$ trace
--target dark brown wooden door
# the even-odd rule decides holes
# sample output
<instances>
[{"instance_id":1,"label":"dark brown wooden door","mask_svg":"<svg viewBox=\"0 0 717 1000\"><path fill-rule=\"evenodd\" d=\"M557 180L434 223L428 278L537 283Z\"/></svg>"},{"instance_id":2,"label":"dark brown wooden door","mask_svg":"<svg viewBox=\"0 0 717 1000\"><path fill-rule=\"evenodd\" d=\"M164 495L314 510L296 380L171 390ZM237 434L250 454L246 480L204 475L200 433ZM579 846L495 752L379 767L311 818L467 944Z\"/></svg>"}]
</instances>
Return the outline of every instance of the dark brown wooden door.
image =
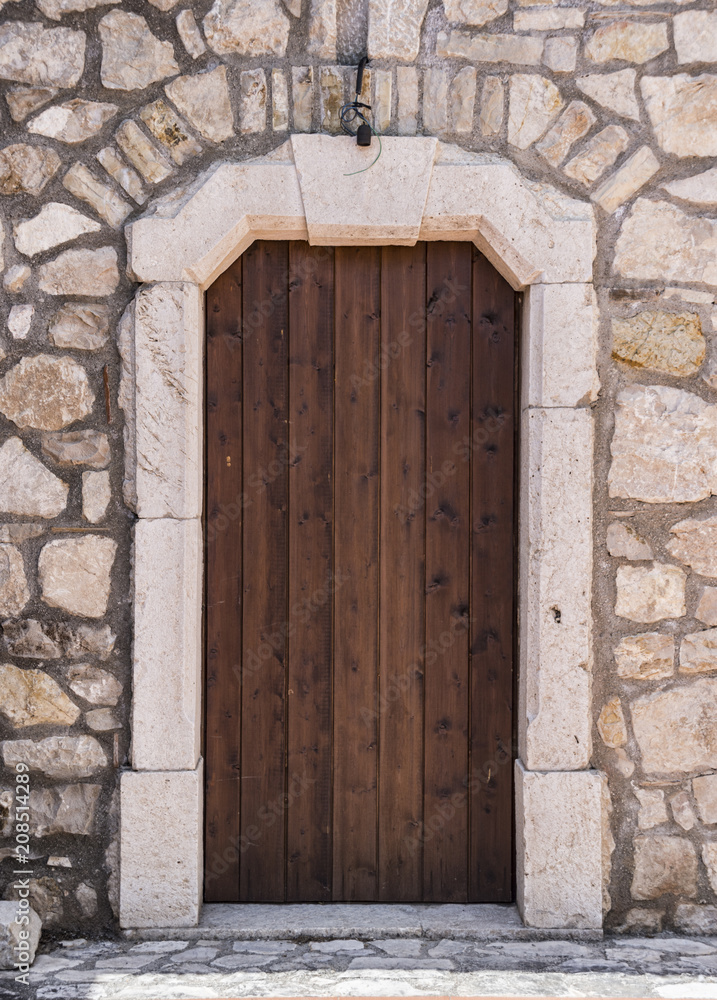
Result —
<instances>
[{"instance_id":1,"label":"dark brown wooden door","mask_svg":"<svg viewBox=\"0 0 717 1000\"><path fill-rule=\"evenodd\" d=\"M515 293L470 243L427 243L411 247L313 248L304 242L256 242L207 292L206 709L206 900L211 901L509 901L512 897L512 719L514 591Z\"/></svg>"}]
</instances>

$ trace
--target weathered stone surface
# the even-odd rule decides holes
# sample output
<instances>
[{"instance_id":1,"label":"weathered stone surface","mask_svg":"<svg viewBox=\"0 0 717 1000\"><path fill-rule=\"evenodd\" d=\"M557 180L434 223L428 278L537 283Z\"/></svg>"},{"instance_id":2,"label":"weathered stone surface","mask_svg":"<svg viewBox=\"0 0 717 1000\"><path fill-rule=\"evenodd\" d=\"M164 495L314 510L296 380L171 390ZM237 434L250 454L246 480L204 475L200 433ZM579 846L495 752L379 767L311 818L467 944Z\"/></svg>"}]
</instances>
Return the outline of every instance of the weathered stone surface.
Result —
<instances>
[{"instance_id":1,"label":"weathered stone surface","mask_svg":"<svg viewBox=\"0 0 717 1000\"><path fill-rule=\"evenodd\" d=\"M32 833L37 837L65 834L84 836L91 836L94 832L97 804L101 791L101 785L84 783L30 790L30 812Z\"/></svg>"},{"instance_id":2,"label":"weathered stone surface","mask_svg":"<svg viewBox=\"0 0 717 1000\"><path fill-rule=\"evenodd\" d=\"M232 108L231 107L225 66L219 66L212 70L192 76L180 76L165 87L165 93L194 128L205 138L217 143L224 141L234 133Z\"/></svg>"},{"instance_id":3,"label":"weathered stone surface","mask_svg":"<svg viewBox=\"0 0 717 1000\"><path fill-rule=\"evenodd\" d=\"M97 134L118 111L118 105L75 99L47 109L28 123L27 128L29 132L58 140L70 144L78 144Z\"/></svg>"},{"instance_id":4,"label":"weathered stone surface","mask_svg":"<svg viewBox=\"0 0 717 1000\"><path fill-rule=\"evenodd\" d=\"M695 617L709 626L717 626L717 587L704 587L702 591L699 603L695 613Z\"/></svg>"},{"instance_id":5,"label":"weathered stone surface","mask_svg":"<svg viewBox=\"0 0 717 1000\"><path fill-rule=\"evenodd\" d=\"M311 129L312 121L313 96L314 86L313 67L292 67L292 88L294 129L299 132L306 132Z\"/></svg>"},{"instance_id":6,"label":"weathered stone surface","mask_svg":"<svg viewBox=\"0 0 717 1000\"><path fill-rule=\"evenodd\" d=\"M18 907L16 901L0 901L0 969L17 971L15 966L20 952L28 954L28 964L32 964L39 944L42 926L40 918L31 906L23 917L23 923L19 922Z\"/></svg>"},{"instance_id":7,"label":"weathered stone surface","mask_svg":"<svg viewBox=\"0 0 717 1000\"><path fill-rule=\"evenodd\" d=\"M386 132L391 122L392 96L392 84L393 74L391 70L376 70L374 74L375 83L374 92L374 100L375 128L380 132ZM455 78L457 82L460 76L460 72Z\"/></svg>"},{"instance_id":8,"label":"weathered stone surface","mask_svg":"<svg viewBox=\"0 0 717 1000\"><path fill-rule=\"evenodd\" d=\"M711 218L690 216L669 203L642 199L637 200L624 223L616 244L615 271L625 277L650 280L706 283L712 285L717 285L717 222Z\"/></svg>"},{"instance_id":9,"label":"weathered stone surface","mask_svg":"<svg viewBox=\"0 0 717 1000\"><path fill-rule=\"evenodd\" d=\"M698 11L687 11L676 14L673 20L674 40L678 63L682 64L698 62L717 62L717 12L705 10Z\"/></svg>"},{"instance_id":10,"label":"weathered stone surface","mask_svg":"<svg viewBox=\"0 0 717 1000\"><path fill-rule=\"evenodd\" d=\"M6 92L5 96L13 121L21 121L34 111L45 105L59 93L59 88L51 87L16 86Z\"/></svg>"},{"instance_id":11,"label":"weathered stone surface","mask_svg":"<svg viewBox=\"0 0 717 1000\"><path fill-rule=\"evenodd\" d=\"M31 327L34 314L34 307L30 304L23 304L21 305L13 305L10 310L7 321L7 327L12 336L16 340L22 340L26 339Z\"/></svg>"},{"instance_id":12,"label":"weathered stone surface","mask_svg":"<svg viewBox=\"0 0 717 1000\"><path fill-rule=\"evenodd\" d=\"M434 134L440 134L447 129L448 119L448 74L442 69L429 69L424 72L424 106L423 110L424 130Z\"/></svg>"},{"instance_id":13,"label":"weathered stone surface","mask_svg":"<svg viewBox=\"0 0 717 1000\"><path fill-rule=\"evenodd\" d=\"M5 740L0 745L5 766L14 769L18 763L24 763L33 771L40 772L50 779L65 780L77 780L94 776L109 764L106 755L99 743L91 736L80 736L52 736L37 742L30 740Z\"/></svg>"},{"instance_id":14,"label":"weathered stone surface","mask_svg":"<svg viewBox=\"0 0 717 1000\"><path fill-rule=\"evenodd\" d=\"M575 82L579 89L598 103L622 116L630 119L639 120L640 114L635 91L636 71L632 69L625 69L613 73L603 74L595 74L577 78Z\"/></svg>"},{"instance_id":15,"label":"weathered stone surface","mask_svg":"<svg viewBox=\"0 0 717 1000\"><path fill-rule=\"evenodd\" d=\"M711 774L693 778L692 787L700 819L704 824L709 825L717 824L717 774Z\"/></svg>"},{"instance_id":16,"label":"weathered stone surface","mask_svg":"<svg viewBox=\"0 0 717 1000\"><path fill-rule=\"evenodd\" d=\"M41 440L42 450L45 455L62 466L85 465L99 469L103 468L109 463L110 451L109 441L106 434L90 429L84 430L43 434Z\"/></svg>"},{"instance_id":17,"label":"weathered stone surface","mask_svg":"<svg viewBox=\"0 0 717 1000\"><path fill-rule=\"evenodd\" d=\"M654 23L643 23L625 20L612 22L597 29L585 45L585 54L588 59L597 63L603 63L619 60L641 64L647 62L668 49L667 26L665 21Z\"/></svg>"},{"instance_id":18,"label":"weathered stone surface","mask_svg":"<svg viewBox=\"0 0 717 1000\"><path fill-rule=\"evenodd\" d=\"M682 896L693 897L697 895L697 856L693 846L687 838L668 836L654 836L650 837L636 837L635 842L635 870L631 888L632 898L644 900L657 898L666 893Z\"/></svg>"},{"instance_id":19,"label":"weathered stone surface","mask_svg":"<svg viewBox=\"0 0 717 1000\"><path fill-rule=\"evenodd\" d=\"M30 594L25 574L23 560L20 550L13 545L7 544L0 544L0 615L16 616L21 613L30 598Z\"/></svg>"},{"instance_id":20,"label":"weathered stone surface","mask_svg":"<svg viewBox=\"0 0 717 1000\"><path fill-rule=\"evenodd\" d=\"M106 661L113 649L116 637L108 626L96 627L88 625L71 626L65 623L48 625L48 632L62 646L65 656L74 659L82 659L88 656L98 656L100 660Z\"/></svg>"},{"instance_id":21,"label":"weathered stone surface","mask_svg":"<svg viewBox=\"0 0 717 1000\"><path fill-rule=\"evenodd\" d=\"M587 186L592 185L629 145L629 136L620 126L610 125L595 136L580 153L567 163L563 169L565 174Z\"/></svg>"},{"instance_id":22,"label":"weathered stone surface","mask_svg":"<svg viewBox=\"0 0 717 1000\"><path fill-rule=\"evenodd\" d=\"M649 386L631 385L618 393L615 420L615 431L611 446L613 460L609 475L610 496L636 499L652 503L698 501L717 492L717 410L692 393L666 386Z\"/></svg>"},{"instance_id":23,"label":"weathered stone surface","mask_svg":"<svg viewBox=\"0 0 717 1000\"><path fill-rule=\"evenodd\" d=\"M77 197L91 205L100 216L113 228L119 228L132 210L132 206L127 202L112 188L98 180L83 163L75 163L65 175L63 179L63 186Z\"/></svg>"},{"instance_id":24,"label":"weathered stone surface","mask_svg":"<svg viewBox=\"0 0 717 1000\"><path fill-rule=\"evenodd\" d=\"M633 561L653 559L653 553L650 546L637 532L632 526L623 522L617 521L609 524L606 540L607 548L610 555L619 558L626 558Z\"/></svg>"},{"instance_id":25,"label":"weathered stone surface","mask_svg":"<svg viewBox=\"0 0 717 1000\"><path fill-rule=\"evenodd\" d=\"M36 6L49 18L53 20L60 20L65 13L83 12L99 7L121 2L121 0L35 0Z\"/></svg>"},{"instance_id":26,"label":"weathered stone surface","mask_svg":"<svg viewBox=\"0 0 717 1000\"><path fill-rule=\"evenodd\" d=\"M696 819L689 797L685 791L680 791L670 799L670 805L675 822L687 832L695 827Z\"/></svg>"},{"instance_id":27,"label":"weathered stone surface","mask_svg":"<svg viewBox=\"0 0 717 1000\"><path fill-rule=\"evenodd\" d=\"M101 229L101 225L70 206L55 202L50 202L45 204L37 215L14 226L14 243L19 252L30 257L59 245L69 242L87 233L96 232Z\"/></svg>"},{"instance_id":28,"label":"weathered stone surface","mask_svg":"<svg viewBox=\"0 0 717 1000\"><path fill-rule=\"evenodd\" d=\"M114 147L108 146L98 152L96 158L106 171L133 199L137 204L144 204L148 198L142 186L142 180L135 170L123 161Z\"/></svg>"},{"instance_id":29,"label":"weathered stone surface","mask_svg":"<svg viewBox=\"0 0 717 1000\"><path fill-rule=\"evenodd\" d=\"M479 119L482 135L486 137L494 136L500 133L503 120L504 102L504 87L500 77L488 76L484 81L481 98L481 107Z\"/></svg>"},{"instance_id":30,"label":"weathered stone surface","mask_svg":"<svg viewBox=\"0 0 717 1000\"><path fill-rule=\"evenodd\" d=\"M10 437L0 448L0 510L7 513L48 518L54 518L65 509L68 490L68 486L48 469L28 451L18 437Z\"/></svg>"},{"instance_id":31,"label":"weathered stone surface","mask_svg":"<svg viewBox=\"0 0 717 1000\"><path fill-rule=\"evenodd\" d=\"M674 672L675 643L673 637L657 633L645 633L624 637L617 646L614 653L617 666L617 672L620 678L638 680L660 680L672 676Z\"/></svg>"},{"instance_id":32,"label":"weathered stone surface","mask_svg":"<svg viewBox=\"0 0 717 1000\"><path fill-rule=\"evenodd\" d=\"M94 297L109 295L114 292L119 281L116 250L111 247L103 247L96 250L68 250L39 268L38 279L40 289L52 295L77 295Z\"/></svg>"},{"instance_id":33,"label":"weathered stone surface","mask_svg":"<svg viewBox=\"0 0 717 1000\"><path fill-rule=\"evenodd\" d=\"M99 23L98 30L102 45L101 79L103 86L109 89L133 90L147 88L150 84L179 73L179 68L174 58L174 51L171 43L157 38L151 32L144 17L117 9L104 16Z\"/></svg>"},{"instance_id":34,"label":"weathered stone surface","mask_svg":"<svg viewBox=\"0 0 717 1000\"><path fill-rule=\"evenodd\" d=\"M27 427L43 430L56 430L85 417L91 412L94 400L84 368L67 357L58 358L47 355L38 355L24 358L0 380L0 411L22 429Z\"/></svg>"},{"instance_id":35,"label":"weathered stone surface","mask_svg":"<svg viewBox=\"0 0 717 1000\"><path fill-rule=\"evenodd\" d=\"M646 773L662 774L699 772L717 768L717 678L702 677L682 686L644 696L631 704L631 714L633 729L642 754L643 767Z\"/></svg>"},{"instance_id":36,"label":"weathered stone surface","mask_svg":"<svg viewBox=\"0 0 717 1000\"><path fill-rule=\"evenodd\" d=\"M692 674L712 672L717 670L717 627L684 636L681 644L679 672L687 674Z\"/></svg>"},{"instance_id":37,"label":"weathered stone surface","mask_svg":"<svg viewBox=\"0 0 717 1000\"><path fill-rule=\"evenodd\" d=\"M603 706L597 721L598 731L605 745L611 748L617 748L626 744L628 737L624 715L619 697L615 697Z\"/></svg>"},{"instance_id":38,"label":"weathered stone surface","mask_svg":"<svg viewBox=\"0 0 717 1000\"><path fill-rule=\"evenodd\" d=\"M283 70L274 68L272 72L272 127L274 131L287 131L289 127L289 100L287 75Z\"/></svg>"},{"instance_id":39,"label":"weathered stone surface","mask_svg":"<svg viewBox=\"0 0 717 1000\"><path fill-rule=\"evenodd\" d=\"M584 26L585 18L584 11L572 8L563 7L525 11L517 11L513 17L514 31L551 31L579 29Z\"/></svg>"},{"instance_id":40,"label":"weathered stone surface","mask_svg":"<svg viewBox=\"0 0 717 1000\"><path fill-rule=\"evenodd\" d=\"M643 77L640 85L646 108L658 142L662 149L679 157L699 156L704 157L717 155L717 75L704 74L696 77L682 74L669 77Z\"/></svg>"},{"instance_id":41,"label":"weathered stone surface","mask_svg":"<svg viewBox=\"0 0 717 1000\"><path fill-rule=\"evenodd\" d=\"M88 920L97 915L98 909L97 891L82 881L75 891L75 897L78 903L83 918Z\"/></svg>"},{"instance_id":42,"label":"weathered stone surface","mask_svg":"<svg viewBox=\"0 0 717 1000\"><path fill-rule=\"evenodd\" d=\"M595 116L587 105L579 101L572 101L564 111L556 123L536 145L536 149L552 166L557 167L564 160L573 144L587 134L595 121Z\"/></svg>"},{"instance_id":43,"label":"weathered stone surface","mask_svg":"<svg viewBox=\"0 0 717 1000\"><path fill-rule=\"evenodd\" d=\"M371 59L394 59L403 62L413 62L417 58L420 44L420 33L428 4L427 0L406 0L400 4L387 4L381 0L369 0L368 54Z\"/></svg>"},{"instance_id":44,"label":"weathered stone surface","mask_svg":"<svg viewBox=\"0 0 717 1000\"><path fill-rule=\"evenodd\" d=\"M84 472L82 482L83 517L91 523L98 523L104 516L111 497L110 481L108 472Z\"/></svg>"},{"instance_id":45,"label":"weathered stone surface","mask_svg":"<svg viewBox=\"0 0 717 1000\"><path fill-rule=\"evenodd\" d=\"M686 574L677 567L659 563L654 563L648 566L619 566L617 570L617 595L615 614L638 622L651 623L667 618L678 618L685 615L685 592Z\"/></svg>"},{"instance_id":46,"label":"weathered stone surface","mask_svg":"<svg viewBox=\"0 0 717 1000\"><path fill-rule=\"evenodd\" d=\"M544 44L542 38L504 34L473 35L460 31L454 30L449 33L439 32L436 42L436 54L441 58L457 58L464 59L472 63L479 62L507 62L522 65L540 65Z\"/></svg>"},{"instance_id":47,"label":"weathered stone surface","mask_svg":"<svg viewBox=\"0 0 717 1000\"><path fill-rule=\"evenodd\" d=\"M576 68L578 45L576 37L571 36L551 36L544 41L543 64L556 73L572 73Z\"/></svg>"},{"instance_id":48,"label":"weathered stone surface","mask_svg":"<svg viewBox=\"0 0 717 1000\"><path fill-rule=\"evenodd\" d=\"M100 732L112 731L123 728L123 723L119 715L108 708L102 708L93 710L86 713L85 718L87 724L93 731Z\"/></svg>"},{"instance_id":49,"label":"weathered stone surface","mask_svg":"<svg viewBox=\"0 0 717 1000\"><path fill-rule=\"evenodd\" d=\"M717 208L717 167L689 177L666 183L663 186L669 193L678 198L711 208Z\"/></svg>"},{"instance_id":50,"label":"weathered stone surface","mask_svg":"<svg viewBox=\"0 0 717 1000\"><path fill-rule=\"evenodd\" d=\"M676 537L669 542L667 548L673 557L688 565L697 573L703 576L717 577L717 515L703 519L688 519L678 522L670 530Z\"/></svg>"},{"instance_id":51,"label":"weathered stone surface","mask_svg":"<svg viewBox=\"0 0 717 1000\"><path fill-rule=\"evenodd\" d=\"M206 46L191 9L186 9L179 12L175 20L179 36L186 50L192 59L196 59L203 55L206 50Z\"/></svg>"},{"instance_id":52,"label":"weathered stone surface","mask_svg":"<svg viewBox=\"0 0 717 1000\"><path fill-rule=\"evenodd\" d=\"M51 341L57 347L91 351L101 348L107 341L109 330L109 310L106 305L99 303L83 303L67 302L53 315L47 332Z\"/></svg>"},{"instance_id":53,"label":"weathered stone surface","mask_svg":"<svg viewBox=\"0 0 717 1000\"><path fill-rule=\"evenodd\" d=\"M333 67L323 66L320 71L320 98L322 131L335 133L340 131L340 110L344 102L344 79L342 67Z\"/></svg>"},{"instance_id":54,"label":"weathered stone surface","mask_svg":"<svg viewBox=\"0 0 717 1000\"><path fill-rule=\"evenodd\" d=\"M683 934L695 936L717 934L717 906L689 904L685 903L677 906L675 910L674 921L675 930Z\"/></svg>"},{"instance_id":55,"label":"weathered stone surface","mask_svg":"<svg viewBox=\"0 0 717 1000\"><path fill-rule=\"evenodd\" d=\"M61 160L54 150L20 143L8 146L0 150L0 194L9 195L21 193L36 195L40 193L50 179L55 175L61 164Z\"/></svg>"},{"instance_id":56,"label":"weathered stone surface","mask_svg":"<svg viewBox=\"0 0 717 1000\"><path fill-rule=\"evenodd\" d=\"M240 75L240 127L243 134L265 131L266 125L267 87L265 73L263 69L243 71Z\"/></svg>"},{"instance_id":57,"label":"weathered stone surface","mask_svg":"<svg viewBox=\"0 0 717 1000\"><path fill-rule=\"evenodd\" d=\"M116 141L125 155L148 182L155 184L165 180L172 172L172 168L165 154L151 142L133 120L126 120L120 127L115 135Z\"/></svg>"},{"instance_id":58,"label":"weathered stone surface","mask_svg":"<svg viewBox=\"0 0 717 1000\"><path fill-rule=\"evenodd\" d=\"M713 892L717 892L717 842L708 842L702 845L702 856L703 862L707 871L709 881Z\"/></svg>"},{"instance_id":59,"label":"weathered stone surface","mask_svg":"<svg viewBox=\"0 0 717 1000\"><path fill-rule=\"evenodd\" d=\"M75 31L68 28L45 28L39 22L10 21L0 25L0 79L10 80L31 85L71 88L77 86L84 68L86 37L84 31Z\"/></svg>"},{"instance_id":60,"label":"weathered stone surface","mask_svg":"<svg viewBox=\"0 0 717 1000\"><path fill-rule=\"evenodd\" d=\"M644 146L639 149L608 179L590 196L605 212L612 213L646 184L659 170L660 164L650 147Z\"/></svg>"},{"instance_id":61,"label":"weathered stone surface","mask_svg":"<svg viewBox=\"0 0 717 1000\"><path fill-rule=\"evenodd\" d=\"M476 90L476 70L472 67L464 67L455 77L451 86L450 97L450 115L453 131L461 133L468 133L472 131L474 114Z\"/></svg>"},{"instance_id":62,"label":"weathered stone surface","mask_svg":"<svg viewBox=\"0 0 717 1000\"><path fill-rule=\"evenodd\" d=\"M47 877L29 879L29 900L32 908L37 914L44 928L50 929L61 924L64 912L63 897L63 892L56 880ZM5 891L5 898L10 899L19 899L20 885L11 881Z\"/></svg>"},{"instance_id":63,"label":"weathered stone surface","mask_svg":"<svg viewBox=\"0 0 717 1000\"><path fill-rule=\"evenodd\" d=\"M640 804L638 815L638 829L643 830L650 829L668 821L668 816L665 801L665 794L663 790L653 789L643 789L635 787L634 792Z\"/></svg>"},{"instance_id":64,"label":"weathered stone surface","mask_svg":"<svg viewBox=\"0 0 717 1000\"><path fill-rule=\"evenodd\" d=\"M58 607L70 613L85 617L98 618L106 612L111 582L111 573L117 547L116 541L95 535L86 535L81 537L60 539L46 543L41 551L38 563L38 575L44 601L52 607Z\"/></svg>"},{"instance_id":65,"label":"weathered stone surface","mask_svg":"<svg viewBox=\"0 0 717 1000\"><path fill-rule=\"evenodd\" d=\"M38 537L43 534L45 530L45 526L40 523L29 523L12 523L0 524L0 542L19 544L30 539Z\"/></svg>"},{"instance_id":66,"label":"weathered stone surface","mask_svg":"<svg viewBox=\"0 0 717 1000\"><path fill-rule=\"evenodd\" d=\"M104 661L108 658L114 647L115 637L108 626L94 627L87 625L71 626L66 623L42 623L34 619L27 619L14 622L10 621L3 622L3 634L9 653L16 657L26 657L40 659L55 659L63 656L73 659L82 659L92 655Z\"/></svg>"},{"instance_id":67,"label":"weathered stone surface","mask_svg":"<svg viewBox=\"0 0 717 1000\"><path fill-rule=\"evenodd\" d=\"M530 74L515 74L510 77L509 92L508 143L521 149L525 149L542 136L562 109L563 103L559 90L551 81L538 75Z\"/></svg>"},{"instance_id":68,"label":"weathered stone surface","mask_svg":"<svg viewBox=\"0 0 717 1000\"><path fill-rule=\"evenodd\" d=\"M7 292L14 294L18 293L31 275L31 269L26 265L17 264L9 268L3 277L3 286Z\"/></svg>"},{"instance_id":69,"label":"weathered stone surface","mask_svg":"<svg viewBox=\"0 0 717 1000\"><path fill-rule=\"evenodd\" d=\"M311 0L309 19L309 30L307 51L318 58L332 60L336 58L337 31L337 5L336 0Z\"/></svg>"},{"instance_id":70,"label":"weathered stone surface","mask_svg":"<svg viewBox=\"0 0 717 1000\"><path fill-rule=\"evenodd\" d=\"M122 693L122 686L113 674L98 667L88 664L76 664L67 669L67 679L68 685L73 692L84 700L94 705L115 706Z\"/></svg>"},{"instance_id":71,"label":"weathered stone surface","mask_svg":"<svg viewBox=\"0 0 717 1000\"><path fill-rule=\"evenodd\" d=\"M677 313L650 310L641 312L632 317L612 320L613 346L613 358L641 367L677 376L695 375L704 360L706 345L702 332L699 314L693 312Z\"/></svg>"},{"instance_id":72,"label":"weathered stone surface","mask_svg":"<svg viewBox=\"0 0 717 1000\"><path fill-rule=\"evenodd\" d=\"M289 19L283 11L278 0L264 0L260 5L248 0L216 0L203 21L205 37L210 48L219 55L237 54L247 56L271 55L279 57L285 56L289 30Z\"/></svg>"},{"instance_id":73,"label":"weathered stone surface","mask_svg":"<svg viewBox=\"0 0 717 1000\"><path fill-rule=\"evenodd\" d=\"M465 24L475 26L481 26L505 14L508 9L508 0L444 0L444 5L446 17L449 22Z\"/></svg>"},{"instance_id":74,"label":"weathered stone surface","mask_svg":"<svg viewBox=\"0 0 717 1000\"><path fill-rule=\"evenodd\" d=\"M142 108L140 112L140 117L150 131L168 150L175 163L182 165L188 157L198 155L202 150L201 145L186 131L182 122L168 105L160 99Z\"/></svg>"},{"instance_id":75,"label":"weathered stone surface","mask_svg":"<svg viewBox=\"0 0 717 1000\"><path fill-rule=\"evenodd\" d=\"M0 688L4 692L0 704L0 711L14 726L21 728L37 725L72 725L78 718L80 711L50 676L40 669L21 669L11 664L0 664Z\"/></svg>"}]
</instances>

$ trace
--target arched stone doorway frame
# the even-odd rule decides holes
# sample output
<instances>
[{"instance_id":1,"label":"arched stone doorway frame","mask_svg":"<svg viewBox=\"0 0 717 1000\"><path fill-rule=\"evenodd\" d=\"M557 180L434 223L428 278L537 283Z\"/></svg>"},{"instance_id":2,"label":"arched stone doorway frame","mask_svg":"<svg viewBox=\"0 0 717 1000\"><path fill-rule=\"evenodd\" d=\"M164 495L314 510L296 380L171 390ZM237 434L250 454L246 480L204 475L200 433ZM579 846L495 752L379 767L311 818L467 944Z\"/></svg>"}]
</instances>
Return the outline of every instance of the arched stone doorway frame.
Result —
<instances>
[{"instance_id":1,"label":"arched stone doorway frame","mask_svg":"<svg viewBox=\"0 0 717 1000\"><path fill-rule=\"evenodd\" d=\"M466 152L432 138L384 138L381 159L367 171L355 174L374 157L345 136L297 135L264 158L218 166L126 228L130 275L141 285L121 324L120 343L125 364L121 396L127 422L125 490L138 515L134 543L134 614L132 766L121 778L120 920L123 927L193 926L201 911L203 778L201 757L203 410L204 290L256 239L295 239L323 245L414 243L418 240L472 240L515 289L524 291L522 342L519 613L519 756L516 768L517 898L524 923L535 927L601 928L610 844L605 776L591 769L591 633L593 422L590 404L597 396L595 297L592 286L595 232L592 206L525 178L507 160Z\"/></svg>"}]
</instances>

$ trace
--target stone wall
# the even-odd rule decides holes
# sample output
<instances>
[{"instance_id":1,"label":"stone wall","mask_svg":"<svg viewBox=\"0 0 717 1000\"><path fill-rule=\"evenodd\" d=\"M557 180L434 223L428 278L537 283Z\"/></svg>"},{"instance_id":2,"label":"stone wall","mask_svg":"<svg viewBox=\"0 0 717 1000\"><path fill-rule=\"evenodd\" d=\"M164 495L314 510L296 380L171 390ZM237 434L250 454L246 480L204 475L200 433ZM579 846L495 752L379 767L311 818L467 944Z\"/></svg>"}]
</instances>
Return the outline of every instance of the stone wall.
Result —
<instances>
[{"instance_id":1,"label":"stone wall","mask_svg":"<svg viewBox=\"0 0 717 1000\"><path fill-rule=\"evenodd\" d=\"M595 281L599 297L602 389L597 405L595 577L595 764L609 775L613 806L612 927L717 931L717 648L717 370L717 168L717 12L704 0L601 0L561 3L501 0L217 0L185 7L181 0L8 0L0 5L0 121L0 254L4 289L0 349L0 609L3 624L0 691L3 774L0 780L0 817L9 829L13 767L20 758L32 766L33 903L48 928L90 933L112 926L117 910L116 775L128 761L132 489L124 482L120 318L135 289L126 275L123 226L218 162L244 159L279 146L292 131L338 131L338 108L352 93L356 61L368 47L372 62L363 87L378 130L389 134L424 134L511 159L525 175L595 204L599 223ZM0 853L0 889L13 896L9 844Z\"/></svg>"}]
</instances>

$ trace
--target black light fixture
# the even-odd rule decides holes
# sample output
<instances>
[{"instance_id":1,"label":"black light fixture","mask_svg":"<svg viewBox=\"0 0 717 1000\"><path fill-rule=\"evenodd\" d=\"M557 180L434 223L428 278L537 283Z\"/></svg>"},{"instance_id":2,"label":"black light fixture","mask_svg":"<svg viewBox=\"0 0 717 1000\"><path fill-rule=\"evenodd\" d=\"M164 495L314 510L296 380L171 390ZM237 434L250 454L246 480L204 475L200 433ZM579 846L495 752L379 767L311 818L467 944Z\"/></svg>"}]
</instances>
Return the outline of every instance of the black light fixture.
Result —
<instances>
[{"instance_id":1,"label":"black light fixture","mask_svg":"<svg viewBox=\"0 0 717 1000\"><path fill-rule=\"evenodd\" d=\"M372 134L373 130L369 121L362 109L371 112L371 106L360 101L364 70L369 60L365 55L358 63L355 96L355 100L342 106L340 114L341 128L349 135L356 137L358 145L366 147L371 145Z\"/></svg>"}]
</instances>

